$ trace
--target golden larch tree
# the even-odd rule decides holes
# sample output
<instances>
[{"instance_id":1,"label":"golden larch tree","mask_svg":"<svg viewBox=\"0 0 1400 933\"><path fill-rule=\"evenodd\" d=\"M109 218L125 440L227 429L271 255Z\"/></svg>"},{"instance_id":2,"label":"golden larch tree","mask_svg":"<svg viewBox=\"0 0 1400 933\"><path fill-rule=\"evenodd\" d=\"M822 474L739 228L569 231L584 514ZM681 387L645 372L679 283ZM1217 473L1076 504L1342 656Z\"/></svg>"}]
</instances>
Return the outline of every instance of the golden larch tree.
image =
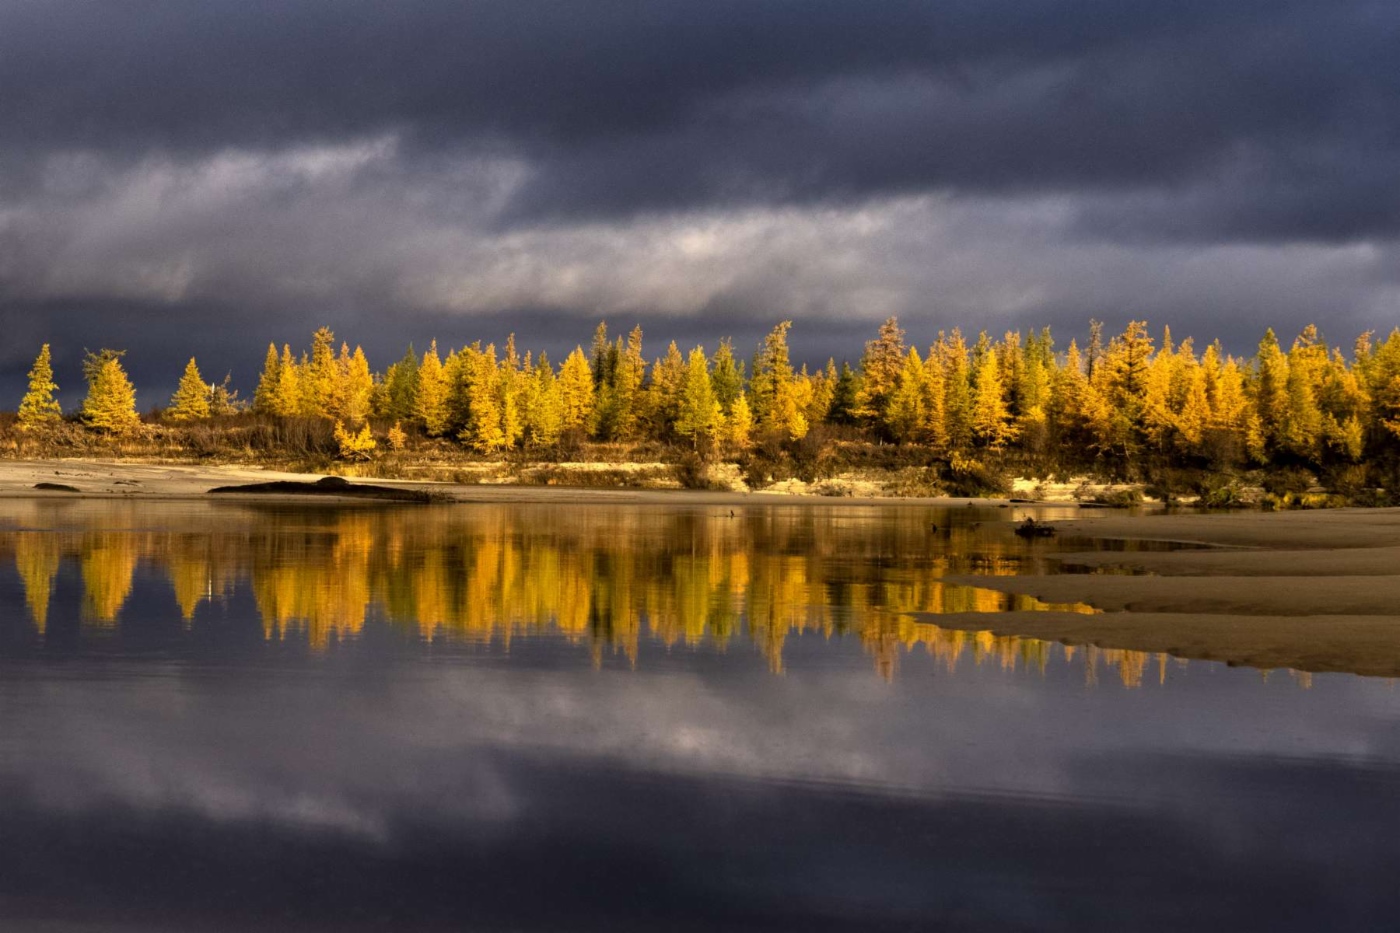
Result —
<instances>
[{"instance_id":1,"label":"golden larch tree","mask_svg":"<svg viewBox=\"0 0 1400 933\"><path fill-rule=\"evenodd\" d=\"M28 389L21 401L18 411L18 423L22 429L29 429L61 421L61 409L53 394L60 388L53 380L50 345L44 343L29 373Z\"/></svg>"},{"instance_id":2,"label":"golden larch tree","mask_svg":"<svg viewBox=\"0 0 1400 933\"><path fill-rule=\"evenodd\" d=\"M196 360L192 357L188 362L165 414L168 420L179 422L204 419L210 417L209 388L203 380L197 366Z\"/></svg>"},{"instance_id":3,"label":"golden larch tree","mask_svg":"<svg viewBox=\"0 0 1400 933\"><path fill-rule=\"evenodd\" d=\"M107 433L121 433L132 429L140 423L135 404L135 390L120 362L121 351L104 350L88 354L83 367L88 386L88 392L82 406L82 418L91 427Z\"/></svg>"}]
</instances>

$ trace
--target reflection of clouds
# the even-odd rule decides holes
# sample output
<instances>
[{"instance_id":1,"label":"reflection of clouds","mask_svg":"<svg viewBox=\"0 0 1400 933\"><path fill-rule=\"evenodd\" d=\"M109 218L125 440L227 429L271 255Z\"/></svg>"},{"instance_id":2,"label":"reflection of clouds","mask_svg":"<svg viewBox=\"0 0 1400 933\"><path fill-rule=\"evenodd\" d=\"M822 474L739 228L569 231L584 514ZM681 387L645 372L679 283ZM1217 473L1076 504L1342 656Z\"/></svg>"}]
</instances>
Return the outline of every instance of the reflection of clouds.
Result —
<instances>
[{"instance_id":1,"label":"reflection of clouds","mask_svg":"<svg viewBox=\"0 0 1400 933\"><path fill-rule=\"evenodd\" d=\"M1126 804L1183 795L1179 787L1155 787L1150 769L1134 768L1131 785L1087 761L1275 757L1303 750L1316 759L1353 758L1357 749L1392 756L1393 698L1383 685L1347 678L1328 679L1312 692L1259 687L1255 674L1231 670L1200 678L1193 692L1085 691L1067 669L1052 669L1044 679L983 667L951 677L922 668L893 686L869 677L854 646L813 645L802 650L843 655L849 664L774 678L752 659L675 652L657 671L550 669L563 656L487 658L471 664L395 665L383 670L289 670L284 673L166 669L153 676L112 679L28 678L7 685L1 781L50 810L72 812L118 806L151 812L191 812L214 822L265 822L384 839L405 814L431 812L443 820L477 825L517 819L542 805L533 787L520 785L499 763L524 754L550 770L611 765L636 773L715 780L732 778L784 785L838 785L898 796L994 794L1042 798L1115 798Z\"/></svg>"}]
</instances>

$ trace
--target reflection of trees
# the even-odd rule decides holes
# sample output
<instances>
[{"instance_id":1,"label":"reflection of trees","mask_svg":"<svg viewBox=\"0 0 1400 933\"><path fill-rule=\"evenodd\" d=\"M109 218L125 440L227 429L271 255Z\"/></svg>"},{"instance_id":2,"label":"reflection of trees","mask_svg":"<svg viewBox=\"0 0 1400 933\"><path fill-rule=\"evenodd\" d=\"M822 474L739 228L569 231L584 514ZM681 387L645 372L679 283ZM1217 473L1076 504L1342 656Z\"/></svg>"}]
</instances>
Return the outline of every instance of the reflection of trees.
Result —
<instances>
[{"instance_id":1,"label":"reflection of trees","mask_svg":"<svg viewBox=\"0 0 1400 933\"><path fill-rule=\"evenodd\" d=\"M1022 552L1018 544L968 527L930 535L926 514L918 510L858 513L850 510L757 509L732 516L727 509L678 511L646 508L551 508L495 505L405 510L185 510L153 521L110 505L69 521L55 533L14 532L0 536L0 546L12 551L36 626L44 628L53 578L63 556L77 558L85 591L85 616L92 624L113 625L129 593L139 561L157 569L168 579L181 615L189 623L200 605L245 585L252 592L267 638L303 637L314 649L357 635L372 617L425 638L507 643L516 636L552 632L589 646L596 659L611 651L635 661L642 636L670 645L725 647L744 636L780 672L785 641L794 635L859 637L882 676L893 677L901 655L922 647L952 672L966 655L975 663L1044 671L1055 647L1043 641L948 629L915 619L936 614L1047 609L1091 611L1082 606L1051 606L1027 597L943 582L948 571L1016 572ZM1147 654L1082 648L1087 678L1108 666L1128 686L1140 685L1149 662Z\"/></svg>"},{"instance_id":2,"label":"reflection of trees","mask_svg":"<svg viewBox=\"0 0 1400 933\"><path fill-rule=\"evenodd\" d=\"M41 634L45 631L53 582L61 561L61 543L55 535L36 532L14 534L14 552L16 567L24 589L26 600L32 619Z\"/></svg>"}]
</instances>

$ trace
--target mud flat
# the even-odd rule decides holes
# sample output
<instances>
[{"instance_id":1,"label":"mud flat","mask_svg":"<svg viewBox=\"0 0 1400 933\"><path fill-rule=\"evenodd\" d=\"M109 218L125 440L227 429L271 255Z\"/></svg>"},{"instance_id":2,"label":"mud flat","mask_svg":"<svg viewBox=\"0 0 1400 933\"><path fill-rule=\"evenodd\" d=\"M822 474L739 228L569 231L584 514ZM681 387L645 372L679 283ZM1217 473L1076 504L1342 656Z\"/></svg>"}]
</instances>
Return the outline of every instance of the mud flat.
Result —
<instances>
[{"instance_id":1,"label":"mud flat","mask_svg":"<svg viewBox=\"0 0 1400 933\"><path fill-rule=\"evenodd\" d=\"M951 581L1033 596L1047 602L1083 602L1105 611L1095 616L1035 612L929 617L936 624L1073 643L1155 652L1248 666L1400 677L1400 509L1345 509L1328 511L1140 516L1117 515L1057 523L1062 538L1173 541L1203 546L1192 550L1129 552L1096 550L1055 555L1069 573L1010 577L955 576Z\"/></svg>"}]
</instances>

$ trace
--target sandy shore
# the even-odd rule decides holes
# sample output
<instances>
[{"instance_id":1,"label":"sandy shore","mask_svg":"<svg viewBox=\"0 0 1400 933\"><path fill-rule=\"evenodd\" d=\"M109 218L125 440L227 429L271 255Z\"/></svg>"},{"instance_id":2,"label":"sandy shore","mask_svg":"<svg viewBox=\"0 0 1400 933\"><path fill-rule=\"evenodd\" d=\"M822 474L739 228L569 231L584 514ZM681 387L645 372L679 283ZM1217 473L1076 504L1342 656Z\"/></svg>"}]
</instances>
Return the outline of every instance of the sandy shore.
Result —
<instances>
[{"instance_id":1,"label":"sandy shore","mask_svg":"<svg viewBox=\"0 0 1400 933\"><path fill-rule=\"evenodd\" d=\"M37 484L57 484L72 487L83 498L112 498L179 499L202 498L214 487L283 480L301 482L315 481L325 475L282 472L249 467L219 465L151 464L129 461L79 460L17 461L0 461L0 498L71 497L76 493L38 490ZM561 486L470 485L370 478L352 481L424 490L445 501L458 502L586 503L649 504L730 506L747 505L884 505L915 502L930 504L995 504L1000 500L864 498L803 495L784 493L733 493L667 489L584 488Z\"/></svg>"},{"instance_id":2,"label":"sandy shore","mask_svg":"<svg viewBox=\"0 0 1400 933\"><path fill-rule=\"evenodd\" d=\"M1160 552L1089 551L1055 556L1066 568L1088 572L1016 577L960 577L953 580L1033 596L1049 602L1084 602L1106 611L1098 616L1034 613L929 618L939 624L1081 644L1149 651L1265 668L1286 667L1316 672L1337 671L1400 677L1400 510L1347 509L1327 511L1131 517L1118 515L1060 523L1063 533L1074 537L1189 542L1202 548Z\"/></svg>"}]
</instances>

